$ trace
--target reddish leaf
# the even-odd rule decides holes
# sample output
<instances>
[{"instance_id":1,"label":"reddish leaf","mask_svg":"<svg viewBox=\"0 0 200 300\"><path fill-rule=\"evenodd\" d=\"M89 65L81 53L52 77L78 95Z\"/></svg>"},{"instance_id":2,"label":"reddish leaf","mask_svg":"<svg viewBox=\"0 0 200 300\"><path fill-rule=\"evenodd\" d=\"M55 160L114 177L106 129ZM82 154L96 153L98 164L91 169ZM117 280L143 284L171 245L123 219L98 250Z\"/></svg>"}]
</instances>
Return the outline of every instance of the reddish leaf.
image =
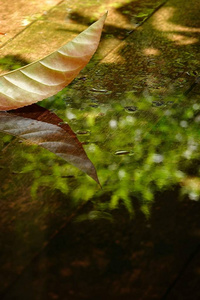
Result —
<instances>
[{"instance_id":1,"label":"reddish leaf","mask_svg":"<svg viewBox=\"0 0 200 300\"><path fill-rule=\"evenodd\" d=\"M71 129L68 124L61 123L63 121L53 113L43 108L36 105L31 106L9 112L0 112L0 132L11 134L38 145L54 153L65 160L78 168L87 174L92 178L98 183L99 183L97 175L94 166L87 156L81 144L78 140L75 134Z\"/></svg>"}]
</instances>

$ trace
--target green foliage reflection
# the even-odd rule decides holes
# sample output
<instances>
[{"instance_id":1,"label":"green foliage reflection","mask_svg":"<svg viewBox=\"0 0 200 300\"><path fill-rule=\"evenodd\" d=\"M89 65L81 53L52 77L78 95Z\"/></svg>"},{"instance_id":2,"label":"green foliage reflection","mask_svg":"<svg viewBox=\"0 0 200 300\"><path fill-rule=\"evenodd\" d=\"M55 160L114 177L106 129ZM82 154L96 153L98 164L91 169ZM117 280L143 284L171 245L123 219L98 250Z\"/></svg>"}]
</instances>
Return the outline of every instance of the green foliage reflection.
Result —
<instances>
[{"instance_id":1,"label":"green foliage reflection","mask_svg":"<svg viewBox=\"0 0 200 300\"><path fill-rule=\"evenodd\" d=\"M21 168L21 173L33 173L33 182L31 190L32 196L37 197L37 192L42 186L49 190L57 189L76 205L89 200L93 203L94 211L107 212L117 208L122 203L130 213L134 214L133 200L137 199L143 212L148 216L155 193L173 188L176 184L180 186L182 195L186 194L193 200L198 200L200 195L200 182L199 178L200 172L199 162L200 156L200 132L199 128L200 118L200 104L197 104L197 98L188 100L181 96L180 99L166 99L162 108L154 105L155 99L139 99L134 104L138 109L129 113L124 106L113 101L108 105L103 104L93 108L87 101L81 106L69 104L66 110L57 110L57 114L70 124L79 139L83 143L87 154L96 168L102 189L91 179L74 167L69 165L51 153L41 149L37 155L23 152L23 160L26 160L25 166Z\"/></svg>"}]
</instances>

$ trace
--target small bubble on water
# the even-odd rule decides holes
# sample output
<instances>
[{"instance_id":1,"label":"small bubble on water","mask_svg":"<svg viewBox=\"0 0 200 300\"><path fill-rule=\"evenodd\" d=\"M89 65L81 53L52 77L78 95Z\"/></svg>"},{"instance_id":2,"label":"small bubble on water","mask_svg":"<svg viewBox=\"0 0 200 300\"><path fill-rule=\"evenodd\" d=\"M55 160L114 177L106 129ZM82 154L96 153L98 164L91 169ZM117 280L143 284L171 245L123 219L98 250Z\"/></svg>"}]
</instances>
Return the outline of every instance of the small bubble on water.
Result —
<instances>
[{"instance_id":1,"label":"small bubble on water","mask_svg":"<svg viewBox=\"0 0 200 300\"><path fill-rule=\"evenodd\" d=\"M101 89L91 88L90 91L95 93L106 94L110 94L113 92L105 89Z\"/></svg>"},{"instance_id":2,"label":"small bubble on water","mask_svg":"<svg viewBox=\"0 0 200 300\"><path fill-rule=\"evenodd\" d=\"M125 110L130 113L135 113L133 112L137 111L138 108L135 106L127 106L126 105Z\"/></svg>"},{"instance_id":3,"label":"small bubble on water","mask_svg":"<svg viewBox=\"0 0 200 300\"><path fill-rule=\"evenodd\" d=\"M130 151L124 150L119 150L115 152L115 155L126 155L130 153Z\"/></svg>"}]
</instances>

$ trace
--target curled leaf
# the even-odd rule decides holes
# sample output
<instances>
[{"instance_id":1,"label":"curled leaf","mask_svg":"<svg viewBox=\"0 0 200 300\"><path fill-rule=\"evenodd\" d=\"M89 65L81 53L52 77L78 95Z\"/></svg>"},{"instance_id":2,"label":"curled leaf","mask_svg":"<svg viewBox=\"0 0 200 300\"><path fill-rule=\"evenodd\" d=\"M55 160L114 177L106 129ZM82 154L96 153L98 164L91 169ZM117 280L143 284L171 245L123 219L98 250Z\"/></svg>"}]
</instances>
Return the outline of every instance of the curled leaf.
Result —
<instances>
[{"instance_id":1,"label":"curled leaf","mask_svg":"<svg viewBox=\"0 0 200 300\"><path fill-rule=\"evenodd\" d=\"M36 105L31 106L27 107L10 112L0 112L0 131L4 133L11 134L20 138L26 140L30 143L36 144L52 152L78 168L87 174L92 178L98 183L99 183L95 168L94 166L87 156L81 144L78 140L75 134L71 129L68 124L59 124L62 120L53 113L43 108Z\"/></svg>"},{"instance_id":2,"label":"curled leaf","mask_svg":"<svg viewBox=\"0 0 200 300\"><path fill-rule=\"evenodd\" d=\"M69 84L87 64L96 50L98 46L102 30L105 20L107 14L106 14L80 34L74 39L51 54L41 60L35 62L19 69L0 76L0 111L19 108L42 100L55 94Z\"/></svg>"}]
</instances>

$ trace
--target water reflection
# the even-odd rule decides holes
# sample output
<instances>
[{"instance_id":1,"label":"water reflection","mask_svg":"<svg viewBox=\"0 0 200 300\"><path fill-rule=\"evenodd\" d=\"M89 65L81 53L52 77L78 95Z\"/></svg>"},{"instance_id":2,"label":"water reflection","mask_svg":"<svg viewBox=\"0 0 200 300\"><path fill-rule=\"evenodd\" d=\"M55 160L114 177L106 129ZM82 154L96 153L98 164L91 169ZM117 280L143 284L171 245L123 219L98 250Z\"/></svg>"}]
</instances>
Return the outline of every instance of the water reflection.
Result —
<instances>
[{"instance_id":1,"label":"water reflection","mask_svg":"<svg viewBox=\"0 0 200 300\"><path fill-rule=\"evenodd\" d=\"M134 197L138 198L141 204L141 208L147 213L156 192L172 188L176 184L182 186L190 174L189 169L197 170L190 180L197 180L196 178L199 174L199 170L196 162L199 158L199 147L200 143L199 134L199 122L198 115L200 107L195 103L196 99L190 100L190 105L186 104L189 102L182 97L181 99L166 99L164 105L154 105L156 103L152 98L150 104L148 100L140 101L140 108L134 115L130 115L125 111L123 106L111 104L106 110L104 105L94 110L87 106L83 115L80 109L71 108L71 112L76 116L74 122L72 122L72 129L77 130L90 131L89 141L85 146L86 151L97 169L99 178L103 187L102 191L91 190L91 200L99 202L97 198L107 199L106 203L98 203L99 208L113 209L117 207L121 201L131 213L133 211L132 200ZM80 184L73 194L73 198L78 199L84 198L83 192L85 186ZM79 138L83 143L86 137L83 136ZM171 106L175 100L177 102L176 106ZM199 198L199 192L196 188L194 193L197 193Z\"/></svg>"},{"instance_id":2,"label":"water reflection","mask_svg":"<svg viewBox=\"0 0 200 300\"><path fill-rule=\"evenodd\" d=\"M51 190L57 189L75 204L85 201L92 200L95 211L109 211L115 209L121 204L125 205L130 214L134 213L134 199L138 199L143 212L148 216L155 194L159 191L170 190L176 185L180 185L180 195L187 194L193 200L198 200L200 195L199 170L200 137L199 122L200 105L196 104L196 99L190 99L190 105L183 97L179 99L166 99L164 105L154 105L155 100L144 99L135 105L140 108L131 115L120 105L111 104L106 108L104 104L94 108L89 106L89 101L84 104L84 114L81 108L72 107L57 112L65 121L69 121L72 128L77 134L88 156L96 168L102 189L98 188L96 184L71 167L54 158L47 152L31 153L17 152L16 146L11 167L16 164L21 173L33 172L32 191L36 196L38 188L43 186ZM82 155L79 150L76 154L76 164L73 160L69 161L80 168ZM115 120L115 127L109 124ZM21 161L26 159L26 163L20 164ZM73 118L67 118L73 113ZM176 101L176 105L172 104Z\"/></svg>"}]
</instances>

